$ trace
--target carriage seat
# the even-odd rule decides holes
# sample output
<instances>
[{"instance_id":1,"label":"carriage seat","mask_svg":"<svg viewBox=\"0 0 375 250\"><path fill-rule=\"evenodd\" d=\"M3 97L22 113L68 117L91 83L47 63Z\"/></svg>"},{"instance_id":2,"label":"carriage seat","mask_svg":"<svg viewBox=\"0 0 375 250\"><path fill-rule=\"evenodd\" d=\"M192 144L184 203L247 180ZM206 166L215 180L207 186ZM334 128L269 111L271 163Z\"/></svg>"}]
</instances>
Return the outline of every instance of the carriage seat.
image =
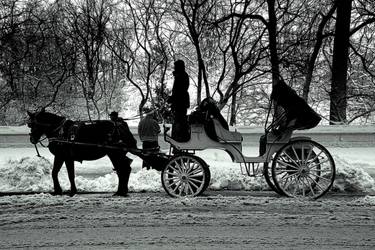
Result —
<instances>
[{"instance_id":1,"label":"carriage seat","mask_svg":"<svg viewBox=\"0 0 375 250\"><path fill-rule=\"evenodd\" d=\"M218 142L223 143L241 143L243 139L241 134L238 132L226 130L217 119L214 118L212 119L217 137Z\"/></svg>"}]
</instances>

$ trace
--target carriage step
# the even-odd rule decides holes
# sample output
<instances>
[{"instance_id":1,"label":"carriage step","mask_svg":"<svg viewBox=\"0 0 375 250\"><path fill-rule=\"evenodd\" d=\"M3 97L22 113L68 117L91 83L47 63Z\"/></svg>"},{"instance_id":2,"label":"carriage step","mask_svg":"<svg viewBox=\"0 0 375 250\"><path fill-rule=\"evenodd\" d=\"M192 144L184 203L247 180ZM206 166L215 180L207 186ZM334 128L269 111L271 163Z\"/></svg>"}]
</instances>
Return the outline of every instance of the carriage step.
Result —
<instances>
[{"instance_id":1,"label":"carriage step","mask_svg":"<svg viewBox=\"0 0 375 250\"><path fill-rule=\"evenodd\" d=\"M241 174L246 175L250 177L256 177L262 174L262 170L261 163L257 162L249 162L247 163L240 163L241 170Z\"/></svg>"}]
</instances>

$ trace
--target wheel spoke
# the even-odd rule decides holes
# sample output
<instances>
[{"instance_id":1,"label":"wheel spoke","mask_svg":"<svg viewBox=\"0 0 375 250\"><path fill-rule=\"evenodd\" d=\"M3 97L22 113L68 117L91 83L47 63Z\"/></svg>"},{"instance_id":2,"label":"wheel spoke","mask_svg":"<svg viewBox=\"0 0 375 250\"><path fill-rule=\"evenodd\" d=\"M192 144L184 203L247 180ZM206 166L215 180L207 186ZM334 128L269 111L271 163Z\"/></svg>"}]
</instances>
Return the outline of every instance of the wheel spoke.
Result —
<instances>
[{"instance_id":1,"label":"wheel spoke","mask_svg":"<svg viewBox=\"0 0 375 250\"><path fill-rule=\"evenodd\" d=\"M189 178L193 178L202 177L203 175L203 171L202 173L198 173L193 175L190 175Z\"/></svg>"},{"instance_id":2,"label":"wheel spoke","mask_svg":"<svg viewBox=\"0 0 375 250\"><path fill-rule=\"evenodd\" d=\"M288 178L289 177L293 177L297 175L299 173L295 173L293 174L289 174ZM282 180L285 176L281 178Z\"/></svg>"},{"instance_id":3,"label":"wheel spoke","mask_svg":"<svg viewBox=\"0 0 375 250\"><path fill-rule=\"evenodd\" d=\"M309 165L308 167L310 170L313 169L313 168L319 166L317 165L321 165L331 160L327 159L329 158L325 159L324 161L319 161L319 162L314 164L311 166Z\"/></svg>"},{"instance_id":4,"label":"wheel spoke","mask_svg":"<svg viewBox=\"0 0 375 250\"><path fill-rule=\"evenodd\" d=\"M178 176L179 176L177 173L173 172L167 172L167 175Z\"/></svg>"},{"instance_id":5,"label":"wheel spoke","mask_svg":"<svg viewBox=\"0 0 375 250\"><path fill-rule=\"evenodd\" d=\"M297 171L297 169L279 169L275 170L276 173L289 172L293 172L293 173Z\"/></svg>"},{"instance_id":6,"label":"wheel spoke","mask_svg":"<svg viewBox=\"0 0 375 250\"><path fill-rule=\"evenodd\" d=\"M312 175L319 178L320 179L322 179L326 181L331 182L331 179L326 178L322 176L318 175L315 174L310 172L309 175Z\"/></svg>"},{"instance_id":7,"label":"wheel spoke","mask_svg":"<svg viewBox=\"0 0 375 250\"><path fill-rule=\"evenodd\" d=\"M164 179L167 180L167 181L179 179L180 178L176 176L174 177L168 177Z\"/></svg>"},{"instance_id":8,"label":"wheel spoke","mask_svg":"<svg viewBox=\"0 0 375 250\"><path fill-rule=\"evenodd\" d=\"M180 160L181 164L177 164L178 167L180 171L180 173L185 173L184 163L182 159L181 158L181 162Z\"/></svg>"},{"instance_id":9,"label":"wheel spoke","mask_svg":"<svg viewBox=\"0 0 375 250\"><path fill-rule=\"evenodd\" d=\"M313 162L319 158L319 157L323 152L323 150L319 149L321 150L319 154L315 155L315 156L311 161Z\"/></svg>"},{"instance_id":10,"label":"wheel spoke","mask_svg":"<svg viewBox=\"0 0 375 250\"><path fill-rule=\"evenodd\" d=\"M302 164L305 160L305 159L304 156L305 158L304 151L304 146L302 143L301 150L301 158Z\"/></svg>"},{"instance_id":11,"label":"wheel spoke","mask_svg":"<svg viewBox=\"0 0 375 250\"><path fill-rule=\"evenodd\" d=\"M293 145L291 147L293 152L295 156L297 161L300 162L301 160L298 155Z\"/></svg>"},{"instance_id":12,"label":"wheel spoke","mask_svg":"<svg viewBox=\"0 0 375 250\"><path fill-rule=\"evenodd\" d=\"M319 183L309 176L307 177L310 178L316 185L317 186L318 186L320 190L324 191L326 190L322 188Z\"/></svg>"},{"instance_id":13,"label":"wheel spoke","mask_svg":"<svg viewBox=\"0 0 375 250\"><path fill-rule=\"evenodd\" d=\"M190 183L190 182L186 184L188 188L191 193L192 196L194 193L193 189L192 189L190 184L189 186Z\"/></svg>"},{"instance_id":14,"label":"wheel spoke","mask_svg":"<svg viewBox=\"0 0 375 250\"><path fill-rule=\"evenodd\" d=\"M286 162L279 160L277 160L277 164L278 163L282 165L296 169L298 169L298 167L292 165Z\"/></svg>"},{"instance_id":15,"label":"wheel spoke","mask_svg":"<svg viewBox=\"0 0 375 250\"><path fill-rule=\"evenodd\" d=\"M175 191L181 183L181 182L179 179L178 181L172 183L167 187L171 188L173 185L177 185L176 186L174 190Z\"/></svg>"},{"instance_id":16,"label":"wheel spoke","mask_svg":"<svg viewBox=\"0 0 375 250\"><path fill-rule=\"evenodd\" d=\"M313 147L311 146L305 161L304 163L308 162L310 159L311 154L313 151Z\"/></svg>"},{"instance_id":17,"label":"wheel spoke","mask_svg":"<svg viewBox=\"0 0 375 250\"><path fill-rule=\"evenodd\" d=\"M293 182L295 183L295 187L293 192L293 196L295 196L296 193L298 188L298 183L297 182ZM294 176L293 179L296 179Z\"/></svg>"},{"instance_id":18,"label":"wheel spoke","mask_svg":"<svg viewBox=\"0 0 375 250\"><path fill-rule=\"evenodd\" d=\"M310 183L307 179L306 181L306 177L301 177L300 180L303 185L304 192L308 191L307 189L310 189L310 192L311 190L314 195L314 193L311 189L311 187ZM306 192L305 195L303 196L306 196ZM306 190L305 188L306 187Z\"/></svg>"},{"instance_id":19,"label":"wheel spoke","mask_svg":"<svg viewBox=\"0 0 375 250\"><path fill-rule=\"evenodd\" d=\"M189 173L189 176L194 176L198 174L203 172L203 170L199 168L197 168L197 169Z\"/></svg>"},{"instance_id":20,"label":"wheel spoke","mask_svg":"<svg viewBox=\"0 0 375 250\"><path fill-rule=\"evenodd\" d=\"M204 181L200 180L194 178L190 178L189 181L195 181L193 182L204 183L202 182Z\"/></svg>"},{"instance_id":21,"label":"wheel spoke","mask_svg":"<svg viewBox=\"0 0 375 250\"><path fill-rule=\"evenodd\" d=\"M313 195L314 197L315 195L315 193L311 185L309 184L308 186L310 190ZM307 179L305 176L306 181L309 183L310 183Z\"/></svg>"},{"instance_id":22,"label":"wheel spoke","mask_svg":"<svg viewBox=\"0 0 375 250\"><path fill-rule=\"evenodd\" d=\"M172 169L176 172L180 174L181 174L181 171L180 170L176 168L171 165L169 167Z\"/></svg>"},{"instance_id":23,"label":"wheel spoke","mask_svg":"<svg viewBox=\"0 0 375 250\"><path fill-rule=\"evenodd\" d=\"M286 181L291 178L290 176L286 178L284 183L283 190L287 190L288 188L292 182L293 181L288 181L290 182Z\"/></svg>"},{"instance_id":24,"label":"wheel spoke","mask_svg":"<svg viewBox=\"0 0 375 250\"><path fill-rule=\"evenodd\" d=\"M298 182L302 184L302 196L306 197L304 196L306 196L305 190L304 186L305 188L305 186L301 179L298 179Z\"/></svg>"},{"instance_id":25,"label":"wheel spoke","mask_svg":"<svg viewBox=\"0 0 375 250\"><path fill-rule=\"evenodd\" d=\"M189 172L191 168L190 159L188 158L185 165L186 165L186 173L190 173Z\"/></svg>"},{"instance_id":26,"label":"wheel spoke","mask_svg":"<svg viewBox=\"0 0 375 250\"><path fill-rule=\"evenodd\" d=\"M192 185L198 190L199 188L192 180L188 180L188 182ZM201 181L201 183L202 183L202 182Z\"/></svg>"},{"instance_id":27,"label":"wheel spoke","mask_svg":"<svg viewBox=\"0 0 375 250\"><path fill-rule=\"evenodd\" d=\"M284 152L283 152L286 157L290 159L288 160L290 160L296 165L300 165L290 156L289 156L288 152L287 154L285 150Z\"/></svg>"}]
</instances>

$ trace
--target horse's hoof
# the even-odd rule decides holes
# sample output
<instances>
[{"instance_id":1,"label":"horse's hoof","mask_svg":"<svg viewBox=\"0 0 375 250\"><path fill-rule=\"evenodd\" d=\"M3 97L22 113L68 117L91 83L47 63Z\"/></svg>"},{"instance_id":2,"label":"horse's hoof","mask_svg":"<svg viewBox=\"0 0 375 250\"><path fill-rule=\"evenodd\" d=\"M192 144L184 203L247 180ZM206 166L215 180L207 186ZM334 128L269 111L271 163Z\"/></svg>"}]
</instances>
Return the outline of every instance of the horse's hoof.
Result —
<instances>
[{"instance_id":1,"label":"horse's hoof","mask_svg":"<svg viewBox=\"0 0 375 250\"><path fill-rule=\"evenodd\" d=\"M128 197L128 194L127 193L123 193L117 192L113 194L113 196L126 197Z\"/></svg>"},{"instance_id":2,"label":"horse's hoof","mask_svg":"<svg viewBox=\"0 0 375 250\"><path fill-rule=\"evenodd\" d=\"M63 195L63 192L61 191L55 191L50 194L54 196L60 195Z\"/></svg>"},{"instance_id":3,"label":"horse's hoof","mask_svg":"<svg viewBox=\"0 0 375 250\"><path fill-rule=\"evenodd\" d=\"M71 197L75 196L77 193L78 192L70 192L69 195Z\"/></svg>"}]
</instances>

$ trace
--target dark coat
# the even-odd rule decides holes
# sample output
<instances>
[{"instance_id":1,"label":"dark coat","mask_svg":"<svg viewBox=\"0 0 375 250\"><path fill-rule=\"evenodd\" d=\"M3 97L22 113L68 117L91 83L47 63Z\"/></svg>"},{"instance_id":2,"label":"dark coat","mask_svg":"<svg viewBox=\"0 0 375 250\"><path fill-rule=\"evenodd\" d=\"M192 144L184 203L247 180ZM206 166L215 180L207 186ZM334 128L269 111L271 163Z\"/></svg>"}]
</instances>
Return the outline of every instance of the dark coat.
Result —
<instances>
[{"instance_id":1,"label":"dark coat","mask_svg":"<svg viewBox=\"0 0 375 250\"><path fill-rule=\"evenodd\" d=\"M167 101L172 104L171 105L173 109L185 108L189 108L190 104L189 93L188 94L189 82L189 77L187 73L185 72L175 72L174 74L175 78L172 90L172 94L169 100Z\"/></svg>"}]
</instances>

